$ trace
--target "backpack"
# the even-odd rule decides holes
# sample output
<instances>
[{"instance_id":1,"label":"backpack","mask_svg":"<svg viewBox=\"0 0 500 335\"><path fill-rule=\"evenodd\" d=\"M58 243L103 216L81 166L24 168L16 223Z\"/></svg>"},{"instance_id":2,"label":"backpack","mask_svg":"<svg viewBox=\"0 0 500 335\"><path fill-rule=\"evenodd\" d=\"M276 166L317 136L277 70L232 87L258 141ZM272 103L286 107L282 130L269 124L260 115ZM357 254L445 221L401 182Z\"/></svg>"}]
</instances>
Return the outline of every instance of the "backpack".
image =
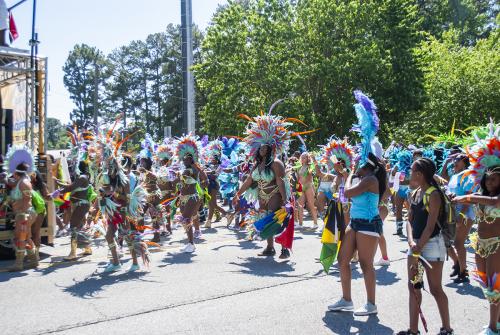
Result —
<instances>
[{"instance_id":1,"label":"backpack","mask_svg":"<svg viewBox=\"0 0 500 335\"><path fill-rule=\"evenodd\" d=\"M455 211L454 207L451 202L450 198L444 192L440 192L443 194L444 203L440 210L440 215L439 215L437 224L440 227L442 236L443 236L446 248L450 248L454 242L456 233ZM431 192L436 191L436 187L430 186L426 191L423 197L423 203L428 213L429 209L428 205Z\"/></svg>"}]
</instances>

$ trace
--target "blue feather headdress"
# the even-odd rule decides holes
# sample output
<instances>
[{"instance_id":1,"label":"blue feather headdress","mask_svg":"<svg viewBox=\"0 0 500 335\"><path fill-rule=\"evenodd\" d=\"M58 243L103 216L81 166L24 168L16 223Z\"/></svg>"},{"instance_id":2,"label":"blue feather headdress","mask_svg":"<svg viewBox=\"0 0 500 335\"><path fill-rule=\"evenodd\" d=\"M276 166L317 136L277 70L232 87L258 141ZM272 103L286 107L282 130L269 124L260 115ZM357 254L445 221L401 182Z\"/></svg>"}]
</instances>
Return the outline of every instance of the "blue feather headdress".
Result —
<instances>
[{"instance_id":1,"label":"blue feather headdress","mask_svg":"<svg viewBox=\"0 0 500 335\"><path fill-rule=\"evenodd\" d=\"M358 123L353 125L351 130L359 133L361 137L360 166L365 166L369 154L372 150L371 144L380 127L380 121L377 112L378 110L374 102L359 90L355 90L354 95L358 103L354 105L355 110L358 121Z\"/></svg>"},{"instance_id":2,"label":"blue feather headdress","mask_svg":"<svg viewBox=\"0 0 500 335\"><path fill-rule=\"evenodd\" d=\"M409 176L411 168L411 166L413 162L413 155L411 151L406 149L401 149L397 154L397 162L396 166L399 172L403 173Z\"/></svg>"},{"instance_id":3,"label":"blue feather headdress","mask_svg":"<svg viewBox=\"0 0 500 335\"><path fill-rule=\"evenodd\" d=\"M157 145L150 134L146 134L145 138L141 143L142 150L140 151L139 156L141 158L148 158L152 160L155 154L157 149Z\"/></svg>"}]
</instances>

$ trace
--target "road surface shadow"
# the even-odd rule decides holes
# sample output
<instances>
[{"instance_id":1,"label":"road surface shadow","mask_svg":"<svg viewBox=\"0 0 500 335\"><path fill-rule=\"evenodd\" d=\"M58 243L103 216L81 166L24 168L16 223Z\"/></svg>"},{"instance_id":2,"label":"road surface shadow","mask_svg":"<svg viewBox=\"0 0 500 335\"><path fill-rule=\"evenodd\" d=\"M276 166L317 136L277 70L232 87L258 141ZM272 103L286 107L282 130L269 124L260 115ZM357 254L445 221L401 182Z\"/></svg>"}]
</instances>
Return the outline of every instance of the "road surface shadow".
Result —
<instances>
[{"instance_id":1,"label":"road surface shadow","mask_svg":"<svg viewBox=\"0 0 500 335\"><path fill-rule=\"evenodd\" d=\"M328 328L335 334L340 334L344 335L349 334L359 334L382 335L386 335L395 333L392 329L379 323L380 321L376 315L369 316L366 320L360 320L354 319L353 313L339 312L326 312L323 321Z\"/></svg>"},{"instance_id":2,"label":"road surface shadow","mask_svg":"<svg viewBox=\"0 0 500 335\"><path fill-rule=\"evenodd\" d=\"M104 290L106 286L109 286L123 282L133 280L139 280L148 273L146 272L123 272L125 273L113 274L101 274L95 273L81 281L74 280L74 284L63 288L63 292L69 293L72 296L84 299L95 299L99 298L97 295Z\"/></svg>"},{"instance_id":3,"label":"road surface shadow","mask_svg":"<svg viewBox=\"0 0 500 335\"><path fill-rule=\"evenodd\" d=\"M289 275L285 273L290 272L295 272L294 263L289 262L285 261L277 262L274 258L270 257L250 257L245 259L240 263L232 262L228 263L231 265L235 265L241 268L243 268L238 271L231 271L234 272L238 272L255 276L270 277L300 277L303 275Z\"/></svg>"},{"instance_id":4,"label":"road surface shadow","mask_svg":"<svg viewBox=\"0 0 500 335\"><path fill-rule=\"evenodd\" d=\"M197 255L190 253L185 253L177 252L179 253L174 253L168 252L165 256L162 261L163 264L157 266L157 267L162 268L175 264L189 264L195 262L192 258Z\"/></svg>"},{"instance_id":5,"label":"road surface shadow","mask_svg":"<svg viewBox=\"0 0 500 335\"><path fill-rule=\"evenodd\" d=\"M388 286L393 284L401 280L401 278L399 278L397 273L388 271L388 267L384 266L377 269L376 270L376 279L377 285Z\"/></svg>"},{"instance_id":6,"label":"road surface shadow","mask_svg":"<svg viewBox=\"0 0 500 335\"><path fill-rule=\"evenodd\" d=\"M217 251L223 248L228 248L226 247L235 248L239 248L243 250L250 250L261 249L261 247L257 245L252 241L242 240L243 241L238 241L238 245L223 245L213 248L212 249L212 250Z\"/></svg>"},{"instance_id":7,"label":"road surface shadow","mask_svg":"<svg viewBox=\"0 0 500 335\"><path fill-rule=\"evenodd\" d=\"M476 297L480 299L485 299L484 296L483 292L481 288L467 283L461 284L450 283L445 285L447 287L455 289L456 293L457 293L461 295L468 295Z\"/></svg>"},{"instance_id":8,"label":"road surface shadow","mask_svg":"<svg viewBox=\"0 0 500 335\"><path fill-rule=\"evenodd\" d=\"M0 283L2 282L6 282L12 279L23 277L28 275L27 273L23 272L0 272Z\"/></svg>"}]
</instances>

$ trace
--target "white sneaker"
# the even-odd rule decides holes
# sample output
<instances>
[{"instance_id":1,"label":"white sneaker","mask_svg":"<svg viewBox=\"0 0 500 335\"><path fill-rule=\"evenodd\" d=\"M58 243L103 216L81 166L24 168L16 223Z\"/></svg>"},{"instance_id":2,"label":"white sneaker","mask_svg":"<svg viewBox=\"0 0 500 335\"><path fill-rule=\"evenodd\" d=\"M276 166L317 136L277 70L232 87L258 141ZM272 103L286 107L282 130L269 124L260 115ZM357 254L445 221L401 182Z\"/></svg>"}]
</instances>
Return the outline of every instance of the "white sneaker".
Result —
<instances>
[{"instance_id":1,"label":"white sneaker","mask_svg":"<svg viewBox=\"0 0 500 335\"><path fill-rule=\"evenodd\" d=\"M490 326L487 326L482 329L484 330L477 334L480 335L498 335L500 332L497 331L497 332L492 331L489 327ZM498 328L498 322L497 324L497 330Z\"/></svg>"},{"instance_id":2,"label":"white sneaker","mask_svg":"<svg viewBox=\"0 0 500 335\"><path fill-rule=\"evenodd\" d=\"M376 305L375 305L371 303L367 302L364 306L356 310L354 313L355 316L364 316L378 313Z\"/></svg>"},{"instance_id":3,"label":"white sneaker","mask_svg":"<svg viewBox=\"0 0 500 335\"><path fill-rule=\"evenodd\" d=\"M330 305L328 306L328 310L333 311L340 311L349 312L354 310L353 302L351 301L347 301L343 298L341 298L341 299L332 305Z\"/></svg>"},{"instance_id":4,"label":"white sneaker","mask_svg":"<svg viewBox=\"0 0 500 335\"><path fill-rule=\"evenodd\" d=\"M378 259L378 261L374 263L374 266L388 266L390 265L390 261L388 260L386 260L382 258L381 257L379 261Z\"/></svg>"},{"instance_id":5,"label":"white sneaker","mask_svg":"<svg viewBox=\"0 0 500 335\"><path fill-rule=\"evenodd\" d=\"M181 250L182 253L193 253L196 249L195 245L191 243L187 243Z\"/></svg>"},{"instance_id":6,"label":"white sneaker","mask_svg":"<svg viewBox=\"0 0 500 335\"><path fill-rule=\"evenodd\" d=\"M194 238L199 239L201 238L202 234L200 230L195 230L193 236Z\"/></svg>"}]
</instances>

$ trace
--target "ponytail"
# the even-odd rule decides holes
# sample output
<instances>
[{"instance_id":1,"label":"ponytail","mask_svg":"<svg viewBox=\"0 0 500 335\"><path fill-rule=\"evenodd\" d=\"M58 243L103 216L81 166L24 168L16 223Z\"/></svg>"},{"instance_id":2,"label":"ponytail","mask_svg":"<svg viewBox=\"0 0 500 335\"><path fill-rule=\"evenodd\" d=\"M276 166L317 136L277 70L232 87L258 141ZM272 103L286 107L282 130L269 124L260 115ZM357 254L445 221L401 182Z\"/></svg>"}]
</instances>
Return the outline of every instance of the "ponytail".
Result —
<instances>
[{"instance_id":1,"label":"ponytail","mask_svg":"<svg viewBox=\"0 0 500 335\"><path fill-rule=\"evenodd\" d=\"M373 154L369 152L367 164L363 166L373 171L374 175L377 179L379 184L379 199L382 199L384 194L386 190L387 180L387 175L384 164Z\"/></svg>"},{"instance_id":2,"label":"ponytail","mask_svg":"<svg viewBox=\"0 0 500 335\"><path fill-rule=\"evenodd\" d=\"M415 161L415 167L418 171L422 173L425 179L428 184L436 189L440 196L441 203L440 206L440 213L439 218L441 222L442 216L445 213L443 209L446 202L444 194L436 180L434 178L436 171L436 166L434 162L430 159L426 158L420 158Z\"/></svg>"}]
</instances>

